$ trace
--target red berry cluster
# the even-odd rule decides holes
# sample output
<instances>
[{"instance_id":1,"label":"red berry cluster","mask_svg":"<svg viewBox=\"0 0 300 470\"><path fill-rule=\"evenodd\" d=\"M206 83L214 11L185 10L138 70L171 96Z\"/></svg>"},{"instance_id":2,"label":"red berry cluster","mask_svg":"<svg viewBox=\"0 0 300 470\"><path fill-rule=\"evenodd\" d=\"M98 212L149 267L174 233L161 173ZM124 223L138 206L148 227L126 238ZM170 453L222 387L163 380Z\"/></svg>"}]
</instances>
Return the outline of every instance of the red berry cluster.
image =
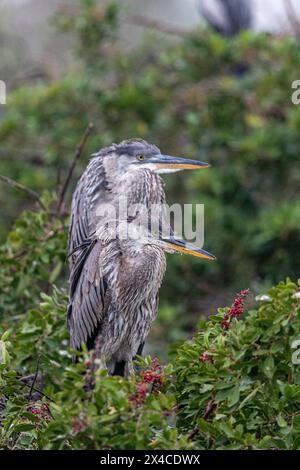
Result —
<instances>
[{"instance_id":1,"label":"red berry cluster","mask_svg":"<svg viewBox=\"0 0 300 470\"><path fill-rule=\"evenodd\" d=\"M230 327L231 320L238 317L244 313L244 302L249 293L249 289L245 289L247 290L242 290L236 297L233 304L222 320L221 325L224 329L229 329Z\"/></svg>"},{"instance_id":2,"label":"red berry cluster","mask_svg":"<svg viewBox=\"0 0 300 470\"><path fill-rule=\"evenodd\" d=\"M87 428L87 423L84 417L82 416L80 416L80 417L73 420L72 425L72 430L74 434L78 434L83 431Z\"/></svg>"},{"instance_id":3,"label":"red berry cluster","mask_svg":"<svg viewBox=\"0 0 300 470\"><path fill-rule=\"evenodd\" d=\"M135 404L139 405L144 403L148 391L148 387L147 384L143 382L139 382L136 386L136 391L134 395L130 397L130 401L131 401Z\"/></svg>"},{"instance_id":4,"label":"red berry cluster","mask_svg":"<svg viewBox=\"0 0 300 470\"><path fill-rule=\"evenodd\" d=\"M203 352L200 356L200 360L204 362L208 362L213 363L213 358L209 352L207 351Z\"/></svg>"},{"instance_id":5,"label":"red berry cluster","mask_svg":"<svg viewBox=\"0 0 300 470\"><path fill-rule=\"evenodd\" d=\"M162 375L153 370L147 370L142 373L143 381L146 383L152 383L156 381L161 381Z\"/></svg>"},{"instance_id":6,"label":"red berry cluster","mask_svg":"<svg viewBox=\"0 0 300 470\"><path fill-rule=\"evenodd\" d=\"M41 404L39 403L33 403L35 404L30 404L27 408L28 411L34 415L40 418L44 419L48 421L51 419L51 413L49 407L46 403Z\"/></svg>"},{"instance_id":7,"label":"red berry cluster","mask_svg":"<svg viewBox=\"0 0 300 470\"><path fill-rule=\"evenodd\" d=\"M136 392L129 398L131 402L137 405L143 404L148 392L153 391L158 391L162 389L163 383L163 378L161 370L161 366L158 359L156 357L152 362L150 368L142 372L141 376L142 380L136 384Z\"/></svg>"},{"instance_id":8,"label":"red berry cluster","mask_svg":"<svg viewBox=\"0 0 300 470\"><path fill-rule=\"evenodd\" d=\"M144 403L148 389L148 388L147 384L143 382L139 382L136 386L136 390L135 393L130 396L129 399L130 402L135 405L140 405Z\"/></svg>"}]
</instances>

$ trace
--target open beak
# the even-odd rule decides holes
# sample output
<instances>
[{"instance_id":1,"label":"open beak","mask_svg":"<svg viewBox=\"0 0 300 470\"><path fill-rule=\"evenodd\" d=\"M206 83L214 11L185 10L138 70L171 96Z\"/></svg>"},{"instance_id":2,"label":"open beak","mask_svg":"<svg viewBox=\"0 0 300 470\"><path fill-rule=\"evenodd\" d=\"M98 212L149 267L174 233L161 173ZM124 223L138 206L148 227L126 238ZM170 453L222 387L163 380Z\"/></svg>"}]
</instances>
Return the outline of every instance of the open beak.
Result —
<instances>
[{"instance_id":1,"label":"open beak","mask_svg":"<svg viewBox=\"0 0 300 470\"><path fill-rule=\"evenodd\" d=\"M180 157L169 156L169 155L158 154L151 156L148 160L147 158L147 163L153 164L157 170L172 170L178 171L186 169L191 170L206 168L208 168L210 165L207 163L196 160L188 159Z\"/></svg>"},{"instance_id":2,"label":"open beak","mask_svg":"<svg viewBox=\"0 0 300 470\"><path fill-rule=\"evenodd\" d=\"M163 242L168 245L168 247L177 252L178 252L191 255L197 257L208 260L216 260L216 257L210 253L200 248L199 248L192 244L184 240L181 240L171 237L168 239L164 239Z\"/></svg>"}]
</instances>

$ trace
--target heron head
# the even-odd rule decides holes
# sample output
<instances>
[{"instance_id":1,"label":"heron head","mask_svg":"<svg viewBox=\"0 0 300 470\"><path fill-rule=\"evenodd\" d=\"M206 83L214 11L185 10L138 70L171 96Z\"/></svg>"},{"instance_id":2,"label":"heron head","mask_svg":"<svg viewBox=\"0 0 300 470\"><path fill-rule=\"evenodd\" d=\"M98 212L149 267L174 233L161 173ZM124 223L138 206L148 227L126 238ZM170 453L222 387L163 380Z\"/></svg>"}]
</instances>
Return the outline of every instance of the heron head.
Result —
<instances>
[{"instance_id":1,"label":"heron head","mask_svg":"<svg viewBox=\"0 0 300 470\"><path fill-rule=\"evenodd\" d=\"M146 245L156 247L165 252L170 253L176 253L185 254L211 261L217 259L214 255L201 248L175 236L171 227L163 233L160 229L153 228L137 218L130 222L125 220L121 221L117 220L111 220L107 223L101 226L97 233L97 237L103 241L118 239L121 247L127 250L131 250L135 252L141 252Z\"/></svg>"},{"instance_id":2,"label":"heron head","mask_svg":"<svg viewBox=\"0 0 300 470\"><path fill-rule=\"evenodd\" d=\"M187 169L192 170L205 168L209 167L209 164L196 160L162 154L157 146L140 139L132 139L124 141L119 144L115 144L93 155L94 156L105 156L104 163L109 174L122 174L128 171L143 169L147 169L159 173L166 173L175 172Z\"/></svg>"},{"instance_id":3,"label":"heron head","mask_svg":"<svg viewBox=\"0 0 300 470\"><path fill-rule=\"evenodd\" d=\"M209 261L216 260L216 257L212 254L201 248L175 236L171 228L163 235L161 231L151 230L144 224L140 225L135 222L131 224L131 229L130 234L134 236L134 240L130 239L129 243L133 243L135 247L139 246L141 247L148 245L156 246L165 252L174 254L175 253L186 254Z\"/></svg>"}]
</instances>

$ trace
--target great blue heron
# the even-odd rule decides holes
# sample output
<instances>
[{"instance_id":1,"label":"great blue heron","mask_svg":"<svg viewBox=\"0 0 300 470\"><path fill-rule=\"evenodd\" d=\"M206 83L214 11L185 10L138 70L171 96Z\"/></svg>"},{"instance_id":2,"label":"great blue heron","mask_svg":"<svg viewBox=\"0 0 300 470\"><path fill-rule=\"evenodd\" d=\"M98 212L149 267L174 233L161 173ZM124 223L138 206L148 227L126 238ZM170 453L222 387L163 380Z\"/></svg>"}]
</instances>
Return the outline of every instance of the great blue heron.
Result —
<instances>
[{"instance_id":1,"label":"great blue heron","mask_svg":"<svg viewBox=\"0 0 300 470\"><path fill-rule=\"evenodd\" d=\"M253 18L252 12L253 6L250 0L217 0L211 1L203 0L199 0L199 9L201 14L210 26L218 33L225 37L233 37L242 31L251 29Z\"/></svg>"},{"instance_id":2,"label":"great blue heron","mask_svg":"<svg viewBox=\"0 0 300 470\"><path fill-rule=\"evenodd\" d=\"M146 337L157 312L159 290L164 274L166 265L164 252L186 252L205 259L214 259L214 256L181 240L176 240L172 234L165 240L161 236L155 237L144 224L138 238L120 238L119 228L123 221L118 220L111 232L108 222L110 216L96 216L100 206L109 204L114 208L122 195L130 204L142 203L146 210L153 204L160 204L165 201L164 186L158 173L205 167L209 166L203 162L162 155L157 147L140 140L131 140L101 150L90 163L79 181L73 197L69 244L69 253L71 257L70 290L70 300L68 312L68 321L72 347L79 349L83 343L87 343L88 349L95 349L97 356L108 361L109 370L114 374L127 375L132 371L132 359L138 353L140 354ZM137 227L137 214L125 220L125 224L133 229Z\"/></svg>"},{"instance_id":3,"label":"great blue heron","mask_svg":"<svg viewBox=\"0 0 300 470\"><path fill-rule=\"evenodd\" d=\"M117 206L120 197L130 189L130 204L141 203L147 205L165 202L164 184L158 174L163 173L174 172L186 169L208 168L208 164L203 162L189 159L163 155L156 146L139 139L132 139L107 147L92 155L94 157L90 162L78 183L73 196L71 211L71 220L69 234L69 255L79 246L89 238L101 221L96 212L103 206L111 204ZM149 172L140 172L146 168ZM76 252L71 261L76 258Z\"/></svg>"}]
</instances>

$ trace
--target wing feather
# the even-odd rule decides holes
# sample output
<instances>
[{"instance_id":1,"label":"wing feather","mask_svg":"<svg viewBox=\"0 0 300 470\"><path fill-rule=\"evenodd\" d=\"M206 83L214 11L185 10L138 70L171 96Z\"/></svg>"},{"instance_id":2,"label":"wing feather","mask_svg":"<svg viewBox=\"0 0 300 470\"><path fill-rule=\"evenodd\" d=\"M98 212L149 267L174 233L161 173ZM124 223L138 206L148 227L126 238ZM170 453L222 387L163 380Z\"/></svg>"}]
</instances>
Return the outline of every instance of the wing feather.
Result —
<instances>
[{"instance_id":1,"label":"wing feather","mask_svg":"<svg viewBox=\"0 0 300 470\"><path fill-rule=\"evenodd\" d=\"M94 211L97 201L100 198L105 199L105 190L107 186L107 182L103 162L103 156L99 156L91 160L85 171L81 177L75 189L72 201L70 226L69 231L68 254L71 255L74 250L86 241L96 229ZM77 253L73 253L70 261L72 266L77 257Z\"/></svg>"},{"instance_id":2,"label":"wing feather","mask_svg":"<svg viewBox=\"0 0 300 470\"><path fill-rule=\"evenodd\" d=\"M85 245L80 251L71 272L70 297L70 303L68 313L68 324L70 332L71 342L71 346L77 349L81 347L82 343L86 343L94 337L102 321L104 310L104 302L107 284L105 280L100 278L100 269L101 243L96 239L92 239L89 245Z\"/></svg>"}]
</instances>

